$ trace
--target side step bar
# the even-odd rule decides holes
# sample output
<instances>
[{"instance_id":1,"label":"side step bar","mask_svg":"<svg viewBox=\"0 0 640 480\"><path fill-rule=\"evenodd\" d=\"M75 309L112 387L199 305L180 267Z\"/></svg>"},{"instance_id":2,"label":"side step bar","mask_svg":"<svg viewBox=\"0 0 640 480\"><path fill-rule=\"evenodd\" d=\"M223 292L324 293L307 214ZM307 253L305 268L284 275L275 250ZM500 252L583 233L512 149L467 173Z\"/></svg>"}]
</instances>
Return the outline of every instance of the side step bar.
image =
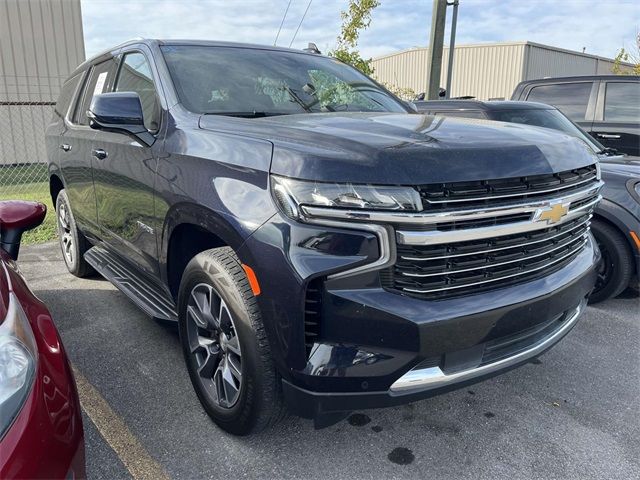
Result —
<instances>
[{"instance_id":1,"label":"side step bar","mask_svg":"<svg viewBox=\"0 0 640 480\"><path fill-rule=\"evenodd\" d=\"M84 254L85 260L99 273L112 283L140 308L149 315L160 320L177 321L177 310L175 304L167 292L161 287L148 280L138 273L124 261L101 246L94 246Z\"/></svg>"}]
</instances>

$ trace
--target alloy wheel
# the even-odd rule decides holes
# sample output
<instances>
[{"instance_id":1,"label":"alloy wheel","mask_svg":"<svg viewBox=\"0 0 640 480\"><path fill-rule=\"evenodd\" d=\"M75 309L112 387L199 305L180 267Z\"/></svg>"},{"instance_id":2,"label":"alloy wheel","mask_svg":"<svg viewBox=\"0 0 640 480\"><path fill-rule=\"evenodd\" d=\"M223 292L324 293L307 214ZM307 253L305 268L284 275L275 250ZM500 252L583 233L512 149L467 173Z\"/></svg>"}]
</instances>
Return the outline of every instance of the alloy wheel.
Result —
<instances>
[{"instance_id":1,"label":"alloy wheel","mask_svg":"<svg viewBox=\"0 0 640 480\"><path fill-rule=\"evenodd\" d=\"M597 267L597 277L595 286L594 291L599 291L606 286L609 281L613 268L613 263L610 255L607 249L603 244L599 244L601 255L601 259Z\"/></svg>"},{"instance_id":2,"label":"alloy wheel","mask_svg":"<svg viewBox=\"0 0 640 480\"><path fill-rule=\"evenodd\" d=\"M64 203L60 203L57 216L58 220L60 240L62 248L62 251L68 264L72 265L74 261L74 252L73 237L71 233L70 215L67 207Z\"/></svg>"},{"instance_id":3,"label":"alloy wheel","mask_svg":"<svg viewBox=\"0 0 640 480\"><path fill-rule=\"evenodd\" d=\"M198 378L208 396L220 407L228 409L233 407L238 400L242 383L242 362L240 345L232 314L225 302L212 286L202 283L195 286L190 293L186 312L187 318L186 327L189 349L197 369Z\"/></svg>"}]
</instances>

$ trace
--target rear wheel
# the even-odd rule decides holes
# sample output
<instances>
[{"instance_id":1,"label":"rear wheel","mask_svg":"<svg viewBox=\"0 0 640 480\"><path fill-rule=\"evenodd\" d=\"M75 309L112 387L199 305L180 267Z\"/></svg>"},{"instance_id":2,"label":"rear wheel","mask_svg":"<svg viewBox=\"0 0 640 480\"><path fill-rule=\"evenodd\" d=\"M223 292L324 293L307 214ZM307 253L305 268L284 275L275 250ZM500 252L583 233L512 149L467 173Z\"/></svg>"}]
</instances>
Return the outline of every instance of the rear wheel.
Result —
<instances>
[{"instance_id":1,"label":"rear wheel","mask_svg":"<svg viewBox=\"0 0 640 480\"><path fill-rule=\"evenodd\" d=\"M597 303L619 295L629 284L633 271L634 261L626 240L618 230L603 221L597 219L592 222L591 229L601 252L602 259L598 266L598 275L595 288L589 298L589 304Z\"/></svg>"},{"instance_id":2,"label":"rear wheel","mask_svg":"<svg viewBox=\"0 0 640 480\"><path fill-rule=\"evenodd\" d=\"M78 277L86 277L95 274L95 270L86 262L83 255L89 249L88 242L82 233L78 229L70 207L66 192L63 188L58 194L56 201L56 209L57 225L59 241L65 263L69 272Z\"/></svg>"},{"instance_id":3,"label":"rear wheel","mask_svg":"<svg viewBox=\"0 0 640 480\"><path fill-rule=\"evenodd\" d=\"M182 347L191 380L198 397L209 416L223 429L234 434L243 435L259 431L278 421L285 413L279 382L257 304L243 269L233 250L227 247L204 251L190 261L184 272L179 291L179 328Z\"/></svg>"}]
</instances>

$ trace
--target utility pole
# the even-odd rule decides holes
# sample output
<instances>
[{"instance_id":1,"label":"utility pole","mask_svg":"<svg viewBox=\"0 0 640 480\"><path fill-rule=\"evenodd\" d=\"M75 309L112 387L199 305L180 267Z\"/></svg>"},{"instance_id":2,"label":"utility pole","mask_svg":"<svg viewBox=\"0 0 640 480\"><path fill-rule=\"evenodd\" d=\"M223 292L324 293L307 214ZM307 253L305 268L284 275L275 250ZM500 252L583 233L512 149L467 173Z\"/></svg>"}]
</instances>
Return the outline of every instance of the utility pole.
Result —
<instances>
[{"instance_id":1,"label":"utility pole","mask_svg":"<svg viewBox=\"0 0 640 480\"><path fill-rule=\"evenodd\" d=\"M444 37L446 16L447 0L433 0L432 20L430 36L427 79L427 100L435 100L439 98L439 93L442 63Z\"/></svg>"},{"instance_id":2,"label":"utility pole","mask_svg":"<svg viewBox=\"0 0 640 480\"><path fill-rule=\"evenodd\" d=\"M453 0L453 2L447 4L453 6L453 11L451 27L449 48L448 63L447 75L446 88L446 93L445 98L448 99L450 98L452 79L455 47L455 43L459 0Z\"/></svg>"}]
</instances>

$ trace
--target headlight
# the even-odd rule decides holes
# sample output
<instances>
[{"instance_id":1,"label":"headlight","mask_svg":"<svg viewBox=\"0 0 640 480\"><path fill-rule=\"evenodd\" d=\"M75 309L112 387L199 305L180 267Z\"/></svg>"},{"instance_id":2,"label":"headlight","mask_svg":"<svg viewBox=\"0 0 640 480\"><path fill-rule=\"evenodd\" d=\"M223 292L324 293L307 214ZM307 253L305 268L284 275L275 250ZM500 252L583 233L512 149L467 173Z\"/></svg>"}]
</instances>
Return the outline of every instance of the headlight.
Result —
<instances>
[{"instance_id":1,"label":"headlight","mask_svg":"<svg viewBox=\"0 0 640 480\"><path fill-rule=\"evenodd\" d=\"M29 323L15 295L10 292L9 306L6 318L0 326L0 410L2 414L0 418L0 437L2 437L19 412L32 386L35 376L37 357L37 346Z\"/></svg>"},{"instance_id":2,"label":"headlight","mask_svg":"<svg viewBox=\"0 0 640 480\"><path fill-rule=\"evenodd\" d=\"M273 195L278 205L287 216L296 219L300 218L300 205L349 209L404 211L422 211L422 203L419 193L411 187L393 186L379 186L345 183L329 183L297 180L276 176L271 176Z\"/></svg>"}]
</instances>

